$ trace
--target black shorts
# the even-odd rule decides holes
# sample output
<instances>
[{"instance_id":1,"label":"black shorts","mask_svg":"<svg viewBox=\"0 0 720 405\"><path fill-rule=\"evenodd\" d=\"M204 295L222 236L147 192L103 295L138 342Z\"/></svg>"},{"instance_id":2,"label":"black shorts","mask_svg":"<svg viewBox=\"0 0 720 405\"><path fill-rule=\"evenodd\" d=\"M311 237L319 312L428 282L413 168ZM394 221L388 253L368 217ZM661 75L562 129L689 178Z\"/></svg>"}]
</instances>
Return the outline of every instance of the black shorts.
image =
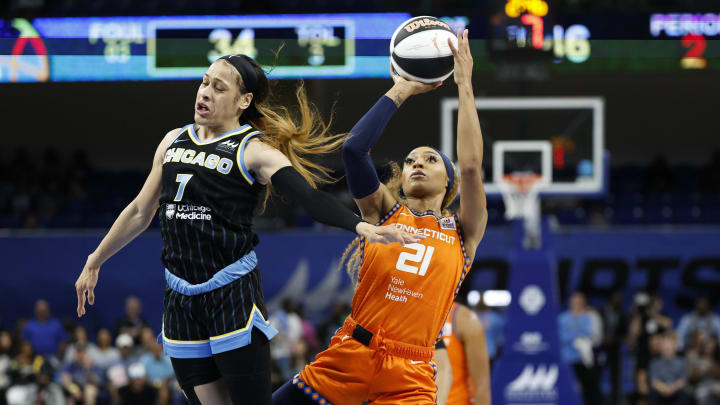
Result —
<instances>
[{"instance_id":1,"label":"black shorts","mask_svg":"<svg viewBox=\"0 0 720 405\"><path fill-rule=\"evenodd\" d=\"M204 358L248 345L251 341L253 328L256 328L264 334L269 341L278 332L269 322L262 291L260 274L257 268L229 284L206 293L195 295L184 295L169 288L164 292L163 329L158 341L163 344L165 355L174 358Z\"/></svg>"},{"instance_id":2,"label":"black shorts","mask_svg":"<svg viewBox=\"0 0 720 405\"><path fill-rule=\"evenodd\" d=\"M271 366L269 342L262 332L253 327L252 336L252 343L247 346L217 354L209 358L172 358L173 369L180 385L192 405L201 405L195 387L213 382L222 379L229 392L234 405L248 404L261 405L271 405Z\"/></svg>"}]
</instances>

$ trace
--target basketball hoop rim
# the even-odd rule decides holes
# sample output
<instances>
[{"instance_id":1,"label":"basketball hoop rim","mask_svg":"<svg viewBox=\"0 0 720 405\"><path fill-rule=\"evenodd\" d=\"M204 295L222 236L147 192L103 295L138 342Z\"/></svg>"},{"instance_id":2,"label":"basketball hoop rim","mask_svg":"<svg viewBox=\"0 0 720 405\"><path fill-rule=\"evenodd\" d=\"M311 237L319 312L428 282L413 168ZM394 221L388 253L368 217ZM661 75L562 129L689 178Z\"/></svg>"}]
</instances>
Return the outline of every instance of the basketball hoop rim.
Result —
<instances>
[{"instance_id":1,"label":"basketball hoop rim","mask_svg":"<svg viewBox=\"0 0 720 405\"><path fill-rule=\"evenodd\" d=\"M513 192L523 194L527 194L532 191L541 189L543 185L543 176L536 173L511 173L502 175L500 179L500 184L508 187L508 192Z\"/></svg>"}]
</instances>

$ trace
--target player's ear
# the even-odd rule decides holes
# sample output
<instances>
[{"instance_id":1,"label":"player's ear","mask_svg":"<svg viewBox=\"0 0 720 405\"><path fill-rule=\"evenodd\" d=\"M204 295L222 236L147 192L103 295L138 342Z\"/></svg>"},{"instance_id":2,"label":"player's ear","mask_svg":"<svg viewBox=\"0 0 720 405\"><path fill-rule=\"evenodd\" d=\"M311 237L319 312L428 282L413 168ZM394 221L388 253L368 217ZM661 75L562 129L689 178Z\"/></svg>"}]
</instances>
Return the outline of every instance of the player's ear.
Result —
<instances>
[{"instance_id":1,"label":"player's ear","mask_svg":"<svg viewBox=\"0 0 720 405\"><path fill-rule=\"evenodd\" d=\"M252 101L253 97L253 93L248 92L248 93L241 94L241 95L238 101L239 104L238 107L243 110L247 109L250 105Z\"/></svg>"}]
</instances>

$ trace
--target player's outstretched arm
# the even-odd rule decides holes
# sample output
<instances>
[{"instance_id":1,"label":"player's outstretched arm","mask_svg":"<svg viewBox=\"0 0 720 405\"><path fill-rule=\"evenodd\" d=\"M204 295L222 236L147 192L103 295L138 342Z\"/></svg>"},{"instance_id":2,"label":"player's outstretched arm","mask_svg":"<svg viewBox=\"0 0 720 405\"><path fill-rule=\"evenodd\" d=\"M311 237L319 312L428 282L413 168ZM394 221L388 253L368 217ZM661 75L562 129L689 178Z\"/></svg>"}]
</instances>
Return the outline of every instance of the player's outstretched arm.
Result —
<instances>
[{"instance_id":1,"label":"player's outstretched arm","mask_svg":"<svg viewBox=\"0 0 720 405\"><path fill-rule=\"evenodd\" d=\"M252 139L248 143L244 153L244 159L246 167L255 173L257 181L263 184L271 183L280 194L297 203L316 221L350 231L367 238L370 242L391 243L395 242L408 243L414 243L424 238L420 236L400 231L390 226L378 227L364 222L338 200L328 193L313 188L301 174L292 167L291 163L283 153L257 139Z\"/></svg>"},{"instance_id":2,"label":"player's outstretched arm","mask_svg":"<svg viewBox=\"0 0 720 405\"><path fill-rule=\"evenodd\" d=\"M454 79L458 87L459 104L458 109L457 142L457 150L460 175L460 207L458 213L469 256L473 257L477 245L483 237L487 223L487 208L485 192L482 177L483 143L481 129L476 109L472 84L472 73L473 61L469 46L468 30L459 30L457 36L459 41L457 50L449 39L448 43L454 56L455 69L454 74Z\"/></svg>"},{"instance_id":3,"label":"player's outstretched arm","mask_svg":"<svg viewBox=\"0 0 720 405\"><path fill-rule=\"evenodd\" d=\"M343 145L343 160L346 172L346 179L351 192L364 220L373 223L378 222L382 217L396 202L392 194L385 185L380 182L369 154L370 150L378 141L390 119L404 101L410 96L426 92L436 88L442 83L437 83L430 85L406 80L396 74L391 68L390 72L394 82L393 86L356 124L350 131L350 135Z\"/></svg>"},{"instance_id":4,"label":"player's outstretched arm","mask_svg":"<svg viewBox=\"0 0 720 405\"><path fill-rule=\"evenodd\" d=\"M490 382L490 375L489 356L487 351L485 333L482 324L474 313L468 308L464 306L458 306L456 318L456 327L458 336L464 345L468 368L471 380L473 381L475 391L474 404L483 405L491 405Z\"/></svg>"},{"instance_id":5,"label":"player's outstretched arm","mask_svg":"<svg viewBox=\"0 0 720 405\"><path fill-rule=\"evenodd\" d=\"M166 134L155 152L152 168L142 188L137 196L120 214L108 232L94 252L89 255L82 271L75 284L78 305L77 310L78 318L86 313L85 306L86 298L90 305L94 305L94 289L98 281L99 271L102 264L146 229L149 225L158 207L161 190L162 168L164 153L177 134L180 129L174 129Z\"/></svg>"}]
</instances>

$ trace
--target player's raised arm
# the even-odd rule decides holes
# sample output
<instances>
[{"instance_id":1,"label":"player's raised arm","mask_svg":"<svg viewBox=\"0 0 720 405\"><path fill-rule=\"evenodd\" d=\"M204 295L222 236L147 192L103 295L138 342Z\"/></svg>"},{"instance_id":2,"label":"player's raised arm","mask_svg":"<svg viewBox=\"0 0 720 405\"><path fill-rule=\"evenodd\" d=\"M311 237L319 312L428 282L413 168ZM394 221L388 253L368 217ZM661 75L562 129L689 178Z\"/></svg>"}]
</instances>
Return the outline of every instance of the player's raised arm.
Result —
<instances>
[{"instance_id":1,"label":"player's raised arm","mask_svg":"<svg viewBox=\"0 0 720 405\"><path fill-rule=\"evenodd\" d=\"M162 166L165 151L177 134L180 129L174 129L166 134L155 152L152 168L142 188L138 194L120 214L108 232L94 252L89 255L82 271L75 284L78 305L77 310L78 318L85 314L86 293L89 305L94 305L94 289L98 281L99 271L102 264L146 229L149 225L159 205L162 175Z\"/></svg>"},{"instance_id":2,"label":"player's raised arm","mask_svg":"<svg viewBox=\"0 0 720 405\"><path fill-rule=\"evenodd\" d=\"M363 219L372 223L377 222L395 203L393 196L385 185L380 182L369 154L370 150L378 141L385 127L393 115L406 99L413 95L423 93L437 88L441 83L427 84L406 80L395 73L391 68L391 73L394 83L393 87L362 117L350 131L350 135L343 145L343 158L348 186L361 212Z\"/></svg>"},{"instance_id":3,"label":"player's raised arm","mask_svg":"<svg viewBox=\"0 0 720 405\"><path fill-rule=\"evenodd\" d=\"M482 238L487 224L487 214L486 199L482 176L483 144L481 129L475 105L472 83L472 73L473 61L469 46L468 30L458 30L458 48L453 47L452 41L447 40L453 53L455 62L454 79L458 87L459 98L457 136L457 150L460 174L460 206L458 213L470 257L474 257L475 248Z\"/></svg>"},{"instance_id":4,"label":"player's raised arm","mask_svg":"<svg viewBox=\"0 0 720 405\"><path fill-rule=\"evenodd\" d=\"M333 196L325 192L313 188L301 174L292 166L290 161L283 153L259 140L251 140L246 148L244 157L246 166L257 174L257 180L262 184L271 183L280 194L298 203L309 215L313 219L319 222L351 231L365 237L372 242L389 243L395 242L412 243L422 240L421 236L400 231L392 227L378 227L362 221L349 209Z\"/></svg>"}]
</instances>

